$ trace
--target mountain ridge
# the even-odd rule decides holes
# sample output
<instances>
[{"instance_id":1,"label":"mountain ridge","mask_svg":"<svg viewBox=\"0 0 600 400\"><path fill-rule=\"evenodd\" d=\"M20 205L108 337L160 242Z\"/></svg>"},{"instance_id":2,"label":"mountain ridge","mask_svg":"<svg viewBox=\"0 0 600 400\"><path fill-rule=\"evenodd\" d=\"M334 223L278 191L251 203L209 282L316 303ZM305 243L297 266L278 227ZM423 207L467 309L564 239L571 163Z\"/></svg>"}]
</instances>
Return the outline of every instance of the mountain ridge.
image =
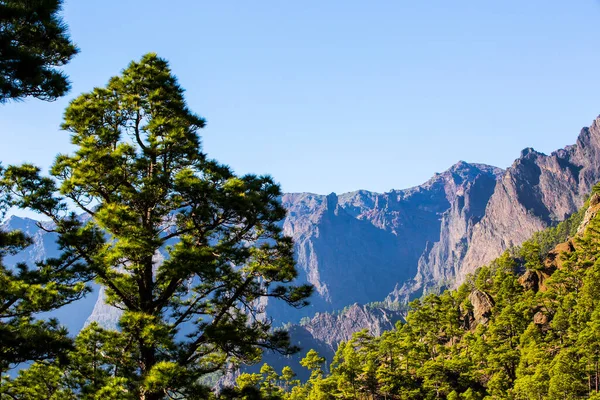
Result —
<instances>
[{"instance_id":1,"label":"mountain ridge","mask_svg":"<svg viewBox=\"0 0 600 400\"><path fill-rule=\"evenodd\" d=\"M455 286L470 272L493 259L506 248L518 244L535 232L562 220L583 204L583 198L600 178L600 116L587 128L582 129L575 144L545 155L530 148L524 149L512 165L505 169L478 163L460 161L441 173L437 173L421 185L382 193L360 190L339 194L285 193L281 200L289 213L281 225L285 233L294 239L299 274L298 283L312 283L316 290L309 307L297 311L274 302L266 304L267 313L276 323L299 322L301 318L321 312L331 312L355 303L364 304L383 300L404 302L427 292ZM37 230L34 220L15 217L4 223L4 228L24 228L34 239L34 245L22 253L7 260L7 264L53 256L57 250L51 234ZM95 320L114 322L115 316L95 291L87 300L97 302L92 312ZM81 326L91 313L72 326Z\"/></svg>"},{"instance_id":2,"label":"mountain ridge","mask_svg":"<svg viewBox=\"0 0 600 400\"><path fill-rule=\"evenodd\" d=\"M327 203L335 207L333 214L325 215L316 195L312 195L310 204L302 204L305 193L283 198L287 208L294 211L286 218L287 231L297 242L298 263L306 281L314 284L325 312L335 308L336 303L382 301L382 297L364 299L356 283L348 282L347 293L334 294L331 283L336 275L353 275L358 270L360 286L376 286L381 293L391 280L396 283L387 296L388 301L406 301L429 291L438 291L446 287L454 287L478 267L492 260L509 247L520 244L535 232L560 222L578 209L594 183L600 179L600 116L589 127L581 130L574 144L546 155L530 147L523 150L513 164L504 170L496 167L460 161L442 173L436 174L422 185L383 193L374 193L363 190L337 195L329 194ZM355 250L365 244L346 240L342 247L332 236L346 237L360 224L348 222L348 216L363 222L363 238L374 254L357 266L355 261L361 257ZM383 239L372 240L368 231L372 228L394 235L396 248L389 250L386 259L394 265L380 268ZM380 282L363 279L364 269L383 275ZM310 214L312 225L294 223L304 219L299 211ZM337 232L330 232L335 224Z\"/></svg>"}]
</instances>

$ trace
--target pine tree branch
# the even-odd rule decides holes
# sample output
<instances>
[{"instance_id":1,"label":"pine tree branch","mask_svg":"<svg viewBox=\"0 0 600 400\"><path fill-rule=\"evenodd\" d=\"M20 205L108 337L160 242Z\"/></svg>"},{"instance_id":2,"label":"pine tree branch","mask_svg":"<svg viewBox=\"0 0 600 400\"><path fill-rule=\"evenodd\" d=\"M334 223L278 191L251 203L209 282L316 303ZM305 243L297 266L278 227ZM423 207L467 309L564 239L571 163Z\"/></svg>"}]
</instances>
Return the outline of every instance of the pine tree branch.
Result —
<instances>
[{"instance_id":1,"label":"pine tree branch","mask_svg":"<svg viewBox=\"0 0 600 400\"><path fill-rule=\"evenodd\" d=\"M242 285L240 285L236 291L222 308L218 315L212 320L211 325L215 326L219 324L222 318L227 314L228 310L243 293L246 289L249 284L254 280L254 277L250 275L246 279ZM200 345L205 340L206 336L206 331L204 331L191 345L184 359L187 364L195 359L194 354Z\"/></svg>"}]
</instances>

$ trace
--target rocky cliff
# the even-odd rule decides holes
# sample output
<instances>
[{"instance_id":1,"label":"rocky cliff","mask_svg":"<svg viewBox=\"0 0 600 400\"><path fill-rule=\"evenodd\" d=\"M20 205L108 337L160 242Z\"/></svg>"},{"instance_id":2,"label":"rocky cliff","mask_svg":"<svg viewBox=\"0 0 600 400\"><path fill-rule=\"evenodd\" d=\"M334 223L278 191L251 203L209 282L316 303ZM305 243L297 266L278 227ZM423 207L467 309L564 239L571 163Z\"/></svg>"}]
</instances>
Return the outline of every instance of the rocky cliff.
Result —
<instances>
[{"instance_id":1,"label":"rocky cliff","mask_svg":"<svg viewBox=\"0 0 600 400\"><path fill-rule=\"evenodd\" d=\"M473 227L466 254L456 274L458 283L478 267L490 261L510 246L520 244L534 233L550 225L563 220L582 206L593 185L600 180L600 117L588 128L582 129L576 144L546 155L527 148L499 180L486 207L485 214L480 223Z\"/></svg>"},{"instance_id":2,"label":"rocky cliff","mask_svg":"<svg viewBox=\"0 0 600 400\"><path fill-rule=\"evenodd\" d=\"M344 194L319 195L306 193L284 194L282 201L289 213L283 224L284 232L294 238L301 282L310 282L317 288L311 306L302 310L294 310L277 303L268 304L267 311L276 323L297 322L303 317L340 309L352 303L364 304L385 299L392 301L403 301L427 291L453 286L478 267L492 260L508 247L519 244L535 232L564 219L580 207L593 184L600 180L600 117L589 127L582 130L575 144L547 155L528 149L506 170L485 165L460 162L417 187L385 193L375 193L362 190ZM8 261L13 263L23 259L38 259L52 255L56 250L52 236L36 228L35 221L13 217L7 227L23 229L33 235L36 243L25 252ZM92 318L109 324L115 320L115 312L107 308L100 295ZM83 306L79 314L68 318L81 318L72 326L81 326L92 312ZM96 294L85 301L96 301Z\"/></svg>"},{"instance_id":3,"label":"rocky cliff","mask_svg":"<svg viewBox=\"0 0 600 400\"><path fill-rule=\"evenodd\" d=\"M332 310L354 302L364 303L381 300L384 293L389 293L388 301L405 301L426 291L451 287L462 281L467 274L496 257L509 247L520 244L535 232L561 221L581 207L593 184L600 180L600 117L588 128L582 129L575 144L546 155L529 148L522 151L520 157L505 171L490 166L460 162L418 187L381 194L364 191L359 191L340 195L288 194L282 200L290 212L283 228L296 240L298 264L302 272L302 279L315 285L317 292L311 311Z\"/></svg>"},{"instance_id":4,"label":"rocky cliff","mask_svg":"<svg viewBox=\"0 0 600 400\"><path fill-rule=\"evenodd\" d=\"M404 190L395 190L382 194L365 191L352 192L340 195L332 194L325 196L305 193L284 195L283 202L289 213L284 223L284 232L294 238L301 279L314 285L316 289L312 307L303 313L337 310L353 302L364 303L381 300L396 287L413 278L418 271L422 259L434 260L430 276L450 281L454 276L454 266L443 270L434 268L451 260L458 263L466 250L464 237L466 231L483 217L486 205L502 170L487 165L459 162L448 170L436 175L423 185ZM278 320L284 311L271 306L270 314Z\"/></svg>"}]
</instances>

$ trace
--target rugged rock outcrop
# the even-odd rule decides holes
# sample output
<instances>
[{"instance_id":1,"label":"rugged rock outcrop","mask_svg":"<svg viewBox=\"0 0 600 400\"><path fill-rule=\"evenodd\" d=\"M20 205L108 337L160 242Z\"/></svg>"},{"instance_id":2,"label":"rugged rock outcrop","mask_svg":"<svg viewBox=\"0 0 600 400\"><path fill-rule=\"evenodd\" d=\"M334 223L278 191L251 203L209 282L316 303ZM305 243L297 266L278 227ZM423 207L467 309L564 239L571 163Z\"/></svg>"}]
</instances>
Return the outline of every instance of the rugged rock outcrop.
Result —
<instances>
[{"instance_id":1,"label":"rugged rock outcrop","mask_svg":"<svg viewBox=\"0 0 600 400\"><path fill-rule=\"evenodd\" d=\"M547 328L550 321L550 320L547 314L542 311L539 311L534 314L533 319L534 324L539 325L545 328Z\"/></svg>"},{"instance_id":2,"label":"rugged rock outcrop","mask_svg":"<svg viewBox=\"0 0 600 400\"><path fill-rule=\"evenodd\" d=\"M500 176L486 205L482 218L469 226L465 231L463 242L466 250L453 262L440 262L434 258L421 258L416 279L405 284L402 289L392 292L391 297L395 298L413 296L428 288L434 289L445 286L455 286L463 281L468 274L497 257L509 247L521 244L535 232L563 220L582 206L593 185L600 180L600 117L588 128L582 129L576 144L546 155L529 148L522 151L521 156ZM459 216L448 214L448 223L455 224L462 219ZM449 279L440 279L444 271L448 271L450 266ZM444 243L451 236L442 234L439 243ZM598 212L591 208L588 213ZM441 253L448 256L450 252L446 251Z\"/></svg>"},{"instance_id":3,"label":"rugged rock outcrop","mask_svg":"<svg viewBox=\"0 0 600 400\"><path fill-rule=\"evenodd\" d=\"M541 291L545 291L546 289L545 283L549 278L555 269L554 267L550 267L544 270L527 270L518 280L525 290L533 290L534 292Z\"/></svg>"},{"instance_id":4,"label":"rugged rock outcrop","mask_svg":"<svg viewBox=\"0 0 600 400\"><path fill-rule=\"evenodd\" d=\"M505 171L489 166L461 162L418 187L381 194L361 191L338 195L289 194L284 196L284 202L290 213L284 224L285 231L296 240L298 262L304 280L315 285L317 292L310 313L337 309L354 302L364 303L381 300L384 293L390 293L387 299L391 301L404 301L428 291L438 291L446 287L455 287L477 268L491 261L508 248L520 244L536 232L563 220L582 206L593 185L600 180L600 117L589 127L582 130L575 144L546 155L529 148L523 150L519 158ZM285 316L272 307L273 314L278 318Z\"/></svg>"},{"instance_id":5,"label":"rugged rock outcrop","mask_svg":"<svg viewBox=\"0 0 600 400\"><path fill-rule=\"evenodd\" d=\"M544 260L544 266L547 273L551 274L553 270L557 269L562 268L563 262L563 253L572 253L575 249L575 243L572 238L563 243L560 243L553 249L549 252Z\"/></svg>"},{"instance_id":6,"label":"rugged rock outcrop","mask_svg":"<svg viewBox=\"0 0 600 400\"><path fill-rule=\"evenodd\" d=\"M585 213L582 221L577 231L577 235L583 235L586 229L592 220L597 216L600 211L600 194L596 193L591 196L589 202L589 206Z\"/></svg>"},{"instance_id":7,"label":"rugged rock outcrop","mask_svg":"<svg viewBox=\"0 0 600 400\"><path fill-rule=\"evenodd\" d=\"M494 301L490 295L482 291L478 290L473 290L469 296L469 300L472 306L472 313L475 324L484 324L488 322L494 305Z\"/></svg>"},{"instance_id":8,"label":"rugged rock outcrop","mask_svg":"<svg viewBox=\"0 0 600 400\"><path fill-rule=\"evenodd\" d=\"M494 190L498 176L503 172L499 169L483 170L489 173L478 173L471 165L460 162L450 169L453 184L450 199L450 207L441 214L441 218L439 236L436 241L428 243L418 261L417 268L417 273L414 279L404 283L400 282L388 298L393 301L405 301L433 287L440 290L452 284L461 266L462 261L467 251L472 229L481 219L484 215L487 204ZM461 173L466 170L468 174Z\"/></svg>"},{"instance_id":9,"label":"rugged rock outcrop","mask_svg":"<svg viewBox=\"0 0 600 400\"><path fill-rule=\"evenodd\" d=\"M305 330L310 333L312 337L334 347L340 342L350 340L354 333L364 329L368 330L370 334L377 336L381 335L384 331L393 328L396 322L403 319L403 315L400 312L378 307L361 306L356 303L337 314L327 313L318 314L307 323L302 325Z\"/></svg>"}]
</instances>

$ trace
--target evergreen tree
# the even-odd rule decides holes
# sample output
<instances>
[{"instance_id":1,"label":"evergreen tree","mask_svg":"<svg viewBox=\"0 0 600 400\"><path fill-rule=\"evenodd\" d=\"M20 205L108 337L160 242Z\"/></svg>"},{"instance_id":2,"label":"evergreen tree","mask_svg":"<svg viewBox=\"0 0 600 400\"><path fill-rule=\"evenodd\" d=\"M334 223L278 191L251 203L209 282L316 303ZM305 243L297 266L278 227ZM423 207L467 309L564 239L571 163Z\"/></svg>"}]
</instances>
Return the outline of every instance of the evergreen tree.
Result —
<instances>
[{"instance_id":1,"label":"evergreen tree","mask_svg":"<svg viewBox=\"0 0 600 400\"><path fill-rule=\"evenodd\" d=\"M351 341L349 342L341 342L334 357L331 368L332 374L335 378L337 382L337 391L342 399L358 399L359 378L363 365L359 355L354 347L354 343Z\"/></svg>"},{"instance_id":2,"label":"evergreen tree","mask_svg":"<svg viewBox=\"0 0 600 400\"><path fill-rule=\"evenodd\" d=\"M549 398L556 399L573 399L587 395L587 389L583 364L578 354L574 349L569 348L561 351L553 360L550 372L549 389Z\"/></svg>"},{"instance_id":3,"label":"evergreen tree","mask_svg":"<svg viewBox=\"0 0 600 400\"><path fill-rule=\"evenodd\" d=\"M238 177L227 167L209 159L201 150L198 132L206 122L187 108L182 90L166 61L151 53L137 62L133 62L104 88L98 88L73 100L66 111L63 128L71 133L76 150L74 154L58 156L51 170L52 178L42 178L38 169L30 165L7 168L6 180L19 206L37 211L51 219L59 236L64 258L79 263L106 289L107 303L123 311L118 332L103 333L99 327L91 339L95 344L83 342L84 348L115 347L122 342L121 357L95 359L94 366L109 372L112 378L125 378L129 392L144 400L202 396L206 390L197 382L202 376L221 369L227 363L256 362L264 348L288 354L294 350L285 331L271 329L271 323L260 316L259 299L268 298L298 307L305 305L312 287L289 284L297 276L291 239L283 235L279 223L286 214L279 200L281 190L270 177L250 175ZM67 208L68 200L90 218L84 221ZM79 358L86 367L75 365L75 369L90 370L90 355ZM94 390L95 383L87 377L81 390Z\"/></svg>"},{"instance_id":4,"label":"evergreen tree","mask_svg":"<svg viewBox=\"0 0 600 400\"><path fill-rule=\"evenodd\" d=\"M56 320L45 321L33 320L35 314L60 307L81 297L86 291L75 266L63 259L42 263L33 268L25 262L11 268L2 263L3 257L19 252L32 243L22 232L10 232L0 231L0 336L2 340L0 346L0 381L3 373L12 366L30 360L51 359L63 354L72 344ZM69 84L65 75L56 68L68 62L78 51L67 36L67 28L58 15L62 0L0 0L0 103L31 96L46 100L53 100L69 91ZM4 218L10 203L9 193L0 188L0 219Z\"/></svg>"},{"instance_id":5,"label":"evergreen tree","mask_svg":"<svg viewBox=\"0 0 600 400\"><path fill-rule=\"evenodd\" d=\"M4 256L17 254L31 244L31 239L19 231L7 232L0 229L0 376L10 368L25 361L55 359L59 357L64 361L66 351L71 348L72 342L67 336L66 330L55 320L35 320L35 315L55 309L79 299L87 293L88 289L83 282L88 276L76 261L63 257L41 261L32 266L24 262L10 268L3 263ZM11 204L10 195L6 190L0 188L0 220L4 217L6 211Z\"/></svg>"},{"instance_id":6,"label":"evergreen tree","mask_svg":"<svg viewBox=\"0 0 600 400\"><path fill-rule=\"evenodd\" d=\"M62 0L0 0L0 103L10 100L18 100L28 96L46 100L55 100L68 92L70 85L65 74L58 69L66 64L78 51L75 45L71 42L67 32L67 28L59 16Z\"/></svg>"}]
</instances>

